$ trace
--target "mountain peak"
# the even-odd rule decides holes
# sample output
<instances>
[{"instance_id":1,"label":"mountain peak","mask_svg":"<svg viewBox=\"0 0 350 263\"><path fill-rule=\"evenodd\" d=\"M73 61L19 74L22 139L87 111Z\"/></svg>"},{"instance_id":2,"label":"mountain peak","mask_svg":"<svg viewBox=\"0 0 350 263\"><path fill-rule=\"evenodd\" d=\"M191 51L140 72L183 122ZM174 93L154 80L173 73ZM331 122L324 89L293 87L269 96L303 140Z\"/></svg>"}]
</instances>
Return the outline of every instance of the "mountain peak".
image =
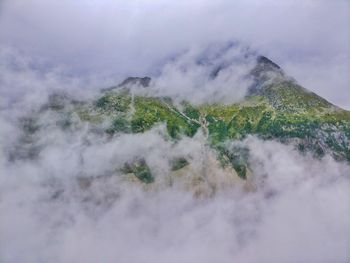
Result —
<instances>
[{"instance_id":1,"label":"mountain peak","mask_svg":"<svg viewBox=\"0 0 350 263\"><path fill-rule=\"evenodd\" d=\"M273 69L281 69L280 66L275 63L266 57L264 56L258 56L257 59L257 63L258 65L267 67Z\"/></svg>"},{"instance_id":2,"label":"mountain peak","mask_svg":"<svg viewBox=\"0 0 350 263\"><path fill-rule=\"evenodd\" d=\"M258 56L256 60L256 64L255 66L250 73L259 83L264 82L269 79L273 76L285 77L285 75L281 67L266 57L264 56Z\"/></svg>"}]
</instances>

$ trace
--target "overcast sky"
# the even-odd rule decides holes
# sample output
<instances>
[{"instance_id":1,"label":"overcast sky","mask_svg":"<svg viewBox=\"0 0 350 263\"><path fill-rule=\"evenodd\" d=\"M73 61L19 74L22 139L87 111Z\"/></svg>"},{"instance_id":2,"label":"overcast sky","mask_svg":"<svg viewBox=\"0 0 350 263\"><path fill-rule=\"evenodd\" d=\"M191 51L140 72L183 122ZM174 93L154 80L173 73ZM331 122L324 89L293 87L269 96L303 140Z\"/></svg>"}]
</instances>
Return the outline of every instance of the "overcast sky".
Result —
<instances>
[{"instance_id":1,"label":"overcast sky","mask_svg":"<svg viewBox=\"0 0 350 263\"><path fill-rule=\"evenodd\" d=\"M82 78L91 75L112 76L117 79L129 75L139 75L152 74L166 58L189 48L206 46L211 43L231 40L240 41L272 59L305 86L338 105L350 109L350 94L349 90L350 76L350 0L288 0L280 1L266 0L262 1L254 0L237 1L223 0L212 1L208 0L180 0L176 1L162 0L155 1L83 0L1 0L0 5L0 42L1 50L11 50L35 61L41 61L41 67L59 67L68 73Z\"/></svg>"}]
</instances>

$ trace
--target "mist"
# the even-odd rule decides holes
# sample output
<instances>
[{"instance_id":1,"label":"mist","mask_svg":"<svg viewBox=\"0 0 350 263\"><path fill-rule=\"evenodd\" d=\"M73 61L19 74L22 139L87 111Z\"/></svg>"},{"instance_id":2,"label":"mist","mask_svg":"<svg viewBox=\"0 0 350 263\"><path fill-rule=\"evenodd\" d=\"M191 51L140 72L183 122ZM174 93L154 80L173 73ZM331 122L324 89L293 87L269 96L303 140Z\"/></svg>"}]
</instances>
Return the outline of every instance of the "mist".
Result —
<instances>
[{"instance_id":1,"label":"mist","mask_svg":"<svg viewBox=\"0 0 350 263\"><path fill-rule=\"evenodd\" d=\"M272 140L266 141L251 135L242 141L226 141L229 147L239 146L248 149L251 173L245 182L220 167L204 133L200 130L191 138L184 136L175 141L169 140L164 122L141 134L117 134L111 137L102 132L106 123L96 127L75 117L70 129L59 128L61 117L52 109L38 114L53 93L64 94L75 100L91 102L101 96L101 89L115 86L128 76L151 76L152 80L149 88L132 87L132 92L154 96L167 96L178 102L185 100L197 105L208 103L233 103L243 99L251 82L245 77L255 65L257 56L261 54L270 58L300 84L339 106L349 109L350 35L348 28L350 17L349 1L234 1L156 1L151 3L141 0L128 3L121 1L76 1L6 0L0 2L0 262L7 262L197 262L350 262L350 170L349 163L334 160L330 155L319 160L310 154L302 154L292 146ZM156 178L155 184L145 185L122 173L121 169L127 161L144 158ZM183 156L191 160L191 166L175 179L171 171L171 160ZM35 118L41 128L32 136L26 137L22 129L27 116ZM222 65L226 65L214 79L211 75Z\"/></svg>"},{"instance_id":2,"label":"mist","mask_svg":"<svg viewBox=\"0 0 350 263\"><path fill-rule=\"evenodd\" d=\"M290 146L271 141L263 141L252 136L240 143L250 149L253 176L249 179L254 190L246 191L241 182L232 182L219 174L223 172L214 166L210 170L217 185L225 185L215 195L209 198L204 195L199 198L193 195L193 189L180 180L171 185L167 183L169 171L169 159L179 154L191 157L196 166L211 154L201 134L174 143L163 138L164 128L161 126L143 134L117 136L111 142L102 137L92 137L84 133L83 126L71 135L48 127L40 136L42 151L39 158L35 161L20 159L14 162L8 162L2 157L1 170L1 239L0 254L3 262L149 262L176 261L191 262L230 262L234 260L241 262L347 262L350 256L348 248L350 243L349 165L334 161L330 156L318 161L311 156L302 156ZM145 156L150 166L154 168L157 184L148 190L138 183L123 180L119 175L107 175L125 161L140 155ZM10 141L2 141L2 156L6 156ZM88 188L82 186L83 178L96 178ZM12 131L9 123L1 136ZM189 178L196 176L195 170L185 175Z\"/></svg>"}]
</instances>

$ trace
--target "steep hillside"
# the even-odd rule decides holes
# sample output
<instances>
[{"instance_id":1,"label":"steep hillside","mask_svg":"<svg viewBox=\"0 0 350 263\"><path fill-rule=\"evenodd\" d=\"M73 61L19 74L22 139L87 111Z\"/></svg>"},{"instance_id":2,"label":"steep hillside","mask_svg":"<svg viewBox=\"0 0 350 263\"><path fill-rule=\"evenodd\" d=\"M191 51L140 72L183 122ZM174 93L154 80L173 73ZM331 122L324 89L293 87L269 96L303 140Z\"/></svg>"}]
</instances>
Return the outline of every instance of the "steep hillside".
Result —
<instances>
[{"instance_id":1,"label":"steep hillside","mask_svg":"<svg viewBox=\"0 0 350 263\"><path fill-rule=\"evenodd\" d=\"M13 154L14 158L24 157L33 159L40 151L40 145L35 145L35 135L38 130L43 129L48 125L40 121L41 116L50 112L54 118L54 124L64 130L74 129L82 123L88 123L91 133L103 133L109 136L117 136L121 134L143 133L160 124L165 124L168 138L175 142L183 137L192 137L199 132L203 133L207 140L208 145L212 148L222 168L229 167L233 168L240 178L246 179L249 172L249 151L239 146L232 147L229 142L233 140L241 140L250 135L254 135L266 140L277 140L283 143L294 145L297 150L304 154L311 153L317 158L322 158L325 154L330 154L337 160L343 160L350 161L350 112L336 107L324 99L300 86L292 79L287 76L279 66L265 57L258 57L256 65L247 77L252 83L245 98L237 103L229 104L210 104L193 105L186 101L176 101L168 97L153 97L134 93L132 87L136 86L147 89L151 82L151 78L128 78L117 86L104 90L99 98L92 102L73 101L63 95L52 95L46 105L42 107L40 111L21 121L23 132L23 138ZM126 174L132 174L141 181L145 183L154 183L152 172L142 155L136 160L131 160L118 169ZM172 161L172 171L184 169L192 162L185 156L180 156ZM214 77L218 75L223 67L218 67Z\"/></svg>"}]
</instances>

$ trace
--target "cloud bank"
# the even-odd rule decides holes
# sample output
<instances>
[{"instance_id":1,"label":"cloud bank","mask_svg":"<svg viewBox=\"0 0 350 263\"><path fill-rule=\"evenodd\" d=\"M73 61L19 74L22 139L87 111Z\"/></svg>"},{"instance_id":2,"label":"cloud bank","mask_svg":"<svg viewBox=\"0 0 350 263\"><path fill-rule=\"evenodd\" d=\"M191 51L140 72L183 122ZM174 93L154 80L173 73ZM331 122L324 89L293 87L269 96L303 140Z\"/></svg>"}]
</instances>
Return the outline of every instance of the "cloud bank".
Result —
<instances>
[{"instance_id":1,"label":"cloud bank","mask_svg":"<svg viewBox=\"0 0 350 263\"><path fill-rule=\"evenodd\" d=\"M171 185L164 183L154 189L144 190L142 186L122 180L120 176L109 175L119 165L130 158L141 155L145 156L151 167L155 168L157 180L165 182L169 171L168 163L173 154L189 154L198 165L208 156L203 156L208 149L200 135L190 139L185 138L176 144L164 139L161 127L139 135L122 135L111 140L98 136L89 135L83 126L72 133L63 132L46 122L47 127L39 136L39 144L43 148L37 160L19 159L14 162L2 158L1 169L3 174L0 185L1 194L0 209L2 213L0 228L1 234L0 256L3 262L116 262L161 262L165 260L171 262L230 262L234 261L245 262L347 262L350 256L348 249L350 242L349 206L348 197L350 184L349 166L327 157L321 161L314 159L310 156L302 156L291 147L275 142L265 142L251 136L241 143L250 149L253 174L251 181L256 190L247 192L238 183L219 191L213 198L194 198L193 194L178 184ZM8 141L1 141L2 156L6 157L13 144ZM90 185L84 186L83 178L95 177ZM2 120L8 127L2 135L11 132L11 124ZM212 171L217 181L220 177L220 169ZM44 116L50 120L54 116Z\"/></svg>"}]
</instances>

